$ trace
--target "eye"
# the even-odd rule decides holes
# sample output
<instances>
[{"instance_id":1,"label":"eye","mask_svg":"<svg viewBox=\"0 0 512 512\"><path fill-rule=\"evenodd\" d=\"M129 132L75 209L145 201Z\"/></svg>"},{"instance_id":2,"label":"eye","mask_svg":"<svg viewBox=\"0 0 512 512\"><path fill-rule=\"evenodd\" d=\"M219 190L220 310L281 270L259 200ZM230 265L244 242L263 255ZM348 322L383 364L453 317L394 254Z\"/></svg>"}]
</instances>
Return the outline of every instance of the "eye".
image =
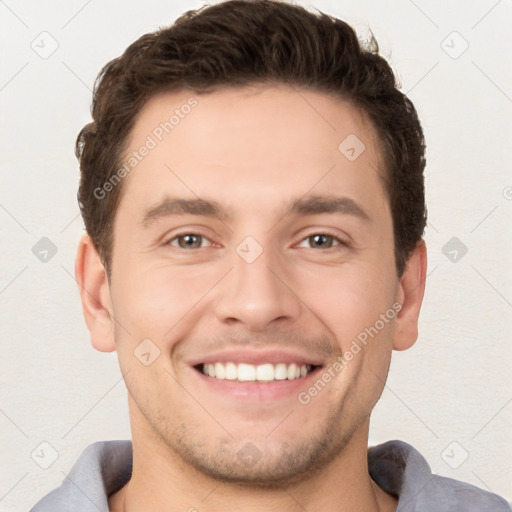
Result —
<instances>
[{"instance_id":1,"label":"eye","mask_svg":"<svg viewBox=\"0 0 512 512\"><path fill-rule=\"evenodd\" d=\"M303 243L309 243L310 247L317 248L321 248L328 249L337 246L345 246L347 245L344 241L339 238L334 236L327 233L315 233L305 238L298 247L304 247Z\"/></svg>"},{"instance_id":2,"label":"eye","mask_svg":"<svg viewBox=\"0 0 512 512\"><path fill-rule=\"evenodd\" d=\"M177 235L168 241L167 244L176 247L183 249L197 249L203 247L202 242L207 241L211 243L207 238L201 235L194 233L185 233Z\"/></svg>"},{"instance_id":3,"label":"eye","mask_svg":"<svg viewBox=\"0 0 512 512\"><path fill-rule=\"evenodd\" d=\"M212 242L205 236L195 233L183 233L175 236L168 241L167 244L182 249L199 249L207 246L211 246ZM309 244L309 247L313 248L328 249L338 246L345 246L348 244L336 236L327 233L315 233L305 238L297 247L305 247L305 244Z\"/></svg>"}]
</instances>

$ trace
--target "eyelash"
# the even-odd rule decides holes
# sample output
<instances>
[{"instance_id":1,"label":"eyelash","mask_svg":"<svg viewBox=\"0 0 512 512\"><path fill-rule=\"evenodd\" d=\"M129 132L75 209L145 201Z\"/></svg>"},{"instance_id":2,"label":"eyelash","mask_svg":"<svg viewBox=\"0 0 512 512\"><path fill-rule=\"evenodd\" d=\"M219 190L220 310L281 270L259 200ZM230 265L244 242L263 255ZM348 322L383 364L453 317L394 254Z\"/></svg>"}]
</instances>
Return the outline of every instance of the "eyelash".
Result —
<instances>
[{"instance_id":1,"label":"eyelash","mask_svg":"<svg viewBox=\"0 0 512 512\"><path fill-rule=\"evenodd\" d=\"M307 240L316 236L323 236L331 238L337 243L334 245L324 250L324 251L338 247L348 247L348 242L340 237L333 234L328 231L320 231L311 234L301 239L300 244ZM176 246L171 244L173 241L186 236L193 236L212 241L207 237L199 233L191 232L185 232L177 235L167 241L165 245L169 245L177 249L186 251L191 250ZM205 247L200 247L201 249ZM322 249L321 247L318 249Z\"/></svg>"}]
</instances>

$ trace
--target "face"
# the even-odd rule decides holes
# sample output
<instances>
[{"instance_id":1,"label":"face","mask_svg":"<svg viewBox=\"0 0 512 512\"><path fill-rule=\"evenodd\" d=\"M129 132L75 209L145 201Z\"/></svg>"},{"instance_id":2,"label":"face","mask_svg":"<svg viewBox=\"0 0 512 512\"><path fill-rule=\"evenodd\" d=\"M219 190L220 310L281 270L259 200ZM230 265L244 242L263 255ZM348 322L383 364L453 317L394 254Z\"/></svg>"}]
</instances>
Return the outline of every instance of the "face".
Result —
<instances>
[{"instance_id":1,"label":"face","mask_svg":"<svg viewBox=\"0 0 512 512\"><path fill-rule=\"evenodd\" d=\"M396 330L397 303L403 298L395 269L392 220L382 181L383 169L374 130L353 105L317 92L294 90L283 85L264 88L225 89L206 95L179 92L160 94L149 101L136 120L126 156L145 153L122 182L123 192L115 220L110 300L114 317L115 346L129 393L130 412L134 438L144 439L202 472L220 480L264 485L293 480L338 458L356 433L368 427L368 418L383 388ZM175 113L172 128L164 124Z\"/></svg>"}]
</instances>

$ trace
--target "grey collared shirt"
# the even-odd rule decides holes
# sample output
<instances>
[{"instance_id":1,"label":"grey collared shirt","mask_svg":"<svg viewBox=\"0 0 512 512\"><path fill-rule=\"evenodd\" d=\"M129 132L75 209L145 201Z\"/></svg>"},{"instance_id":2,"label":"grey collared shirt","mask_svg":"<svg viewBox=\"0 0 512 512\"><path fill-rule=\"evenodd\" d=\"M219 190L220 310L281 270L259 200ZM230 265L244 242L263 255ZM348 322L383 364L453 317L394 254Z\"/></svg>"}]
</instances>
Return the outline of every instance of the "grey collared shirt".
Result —
<instances>
[{"instance_id":1,"label":"grey collared shirt","mask_svg":"<svg viewBox=\"0 0 512 512\"><path fill-rule=\"evenodd\" d=\"M466 483L432 474L430 467L422 455L409 444L399 441L390 441L368 449L368 464L371 477L381 488L398 499L397 512L510 512L511 508L503 498ZM93 444L86 448L60 486L41 499L29 512L109 512L108 497L126 484L130 478L132 470L132 441L106 441Z\"/></svg>"}]
</instances>

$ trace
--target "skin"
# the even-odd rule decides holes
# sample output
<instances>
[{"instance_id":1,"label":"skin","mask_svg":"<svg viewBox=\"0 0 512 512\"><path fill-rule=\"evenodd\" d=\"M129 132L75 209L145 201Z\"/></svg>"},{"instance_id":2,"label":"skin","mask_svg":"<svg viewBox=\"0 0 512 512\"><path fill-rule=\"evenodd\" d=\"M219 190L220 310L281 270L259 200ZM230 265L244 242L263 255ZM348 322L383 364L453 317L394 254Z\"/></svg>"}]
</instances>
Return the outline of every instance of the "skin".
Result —
<instances>
[{"instance_id":1,"label":"skin","mask_svg":"<svg viewBox=\"0 0 512 512\"><path fill-rule=\"evenodd\" d=\"M257 510L318 511L395 511L398 502L370 480L366 458L370 414L385 385L392 350L407 350L417 339L417 321L423 296L426 267L425 244L420 241L400 279L396 274L391 211L381 178L384 171L375 131L358 109L346 102L312 90L297 91L283 84L264 87L225 88L207 95L193 94L199 104L153 149L122 182L123 193L115 219L111 282L87 234L80 240L75 267L85 318L94 348L103 351L117 351L128 392L134 456L133 478L109 500L111 511ZM396 302L402 309L306 406L298 402L296 393L273 400L234 397L212 389L188 363L196 356L227 348L300 350L327 366L348 350L359 333L376 322ZM157 126L193 95L188 90L155 95L139 114L130 137L128 152L138 149ZM140 226L144 212L167 196L215 200L232 216L222 219L188 213L157 218L145 229ZM286 214L290 201L315 194L351 198L367 215L366 220L350 213ZM337 148L352 133L365 143L365 150L355 161L349 161ZM264 252L249 264L235 250L248 235L254 238ZM150 339L161 354L147 367L133 353L143 339ZM251 442L260 459L249 467L238 455ZM202 235L193 247L179 247L186 233ZM326 233L335 237L318 244L310 236Z\"/></svg>"}]
</instances>

